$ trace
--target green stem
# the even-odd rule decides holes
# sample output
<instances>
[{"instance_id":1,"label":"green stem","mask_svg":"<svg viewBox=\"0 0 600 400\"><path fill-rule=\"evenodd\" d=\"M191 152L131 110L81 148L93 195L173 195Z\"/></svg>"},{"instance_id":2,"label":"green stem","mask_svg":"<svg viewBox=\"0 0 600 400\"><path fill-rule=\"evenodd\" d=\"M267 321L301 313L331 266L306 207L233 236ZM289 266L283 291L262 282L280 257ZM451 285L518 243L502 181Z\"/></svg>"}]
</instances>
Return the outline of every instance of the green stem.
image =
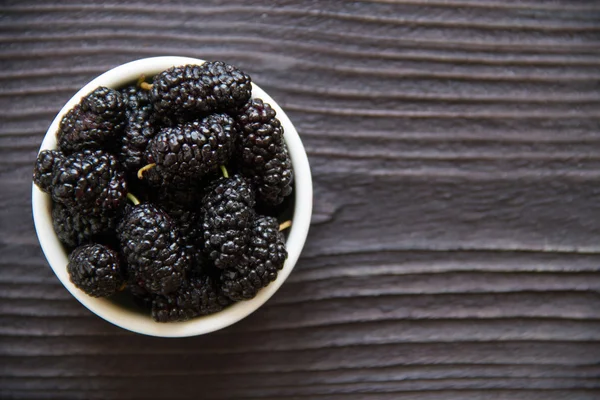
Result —
<instances>
[{"instance_id":1,"label":"green stem","mask_svg":"<svg viewBox=\"0 0 600 400\"><path fill-rule=\"evenodd\" d=\"M223 165L221 165L220 168L224 177L227 178L229 178L229 174L225 166Z\"/></svg>"},{"instance_id":2,"label":"green stem","mask_svg":"<svg viewBox=\"0 0 600 400\"><path fill-rule=\"evenodd\" d=\"M139 199L138 199L131 193L127 193L127 199L128 199L135 205L139 205L140 203Z\"/></svg>"}]
</instances>

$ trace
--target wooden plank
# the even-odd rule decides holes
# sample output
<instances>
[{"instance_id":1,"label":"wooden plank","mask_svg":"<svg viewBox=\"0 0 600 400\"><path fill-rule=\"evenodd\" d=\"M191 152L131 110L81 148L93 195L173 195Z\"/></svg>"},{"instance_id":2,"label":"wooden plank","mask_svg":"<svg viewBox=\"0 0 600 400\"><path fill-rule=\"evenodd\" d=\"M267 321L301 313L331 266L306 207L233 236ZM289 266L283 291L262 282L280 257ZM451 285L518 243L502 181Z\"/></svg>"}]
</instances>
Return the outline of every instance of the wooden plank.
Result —
<instances>
[{"instance_id":1,"label":"wooden plank","mask_svg":"<svg viewBox=\"0 0 600 400\"><path fill-rule=\"evenodd\" d=\"M150 1L139 3L75 1L45 2L6 0L0 6L0 272L0 399L157 399L162 398L245 399L285 399L552 400L600 398L600 232L599 207L600 159L600 3L588 1L407 0L313 1L307 0L202 2ZM285 108L302 136L314 171L315 209L309 240L294 273L273 299L243 322L208 336L175 340L142 337L123 331L94 316L67 293L46 264L31 223L31 168L42 137L57 111L81 86L109 68L137 58L170 54L226 60L243 68Z\"/></svg>"}]
</instances>

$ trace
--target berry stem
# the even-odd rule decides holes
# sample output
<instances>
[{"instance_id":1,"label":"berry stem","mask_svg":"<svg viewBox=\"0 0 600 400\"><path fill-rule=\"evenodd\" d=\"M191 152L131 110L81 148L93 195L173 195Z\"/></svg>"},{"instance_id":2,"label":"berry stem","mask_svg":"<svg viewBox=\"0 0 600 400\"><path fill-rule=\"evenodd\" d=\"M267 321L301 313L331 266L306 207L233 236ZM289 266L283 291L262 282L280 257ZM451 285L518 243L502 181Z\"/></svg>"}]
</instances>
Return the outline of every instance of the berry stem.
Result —
<instances>
[{"instance_id":1,"label":"berry stem","mask_svg":"<svg viewBox=\"0 0 600 400\"><path fill-rule=\"evenodd\" d=\"M156 165L156 163L152 163L142 167L139 171L138 169L137 175L138 179L143 179L143 173L155 167Z\"/></svg>"},{"instance_id":2,"label":"berry stem","mask_svg":"<svg viewBox=\"0 0 600 400\"><path fill-rule=\"evenodd\" d=\"M141 74L137 81L136 86L141 87L142 84L145 83L145 78L146 78L144 74Z\"/></svg>"},{"instance_id":3,"label":"berry stem","mask_svg":"<svg viewBox=\"0 0 600 400\"><path fill-rule=\"evenodd\" d=\"M127 193L127 199L128 199L135 205L139 205L140 203L139 199L138 199L131 193Z\"/></svg>"},{"instance_id":4,"label":"berry stem","mask_svg":"<svg viewBox=\"0 0 600 400\"><path fill-rule=\"evenodd\" d=\"M139 85L141 89L147 90L151 90L153 86L153 85L146 82L141 82Z\"/></svg>"},{"instance_id":5,"label":"berry stem","mask_svg":"<svg viewBox=\"0 0 600 400\"><path fill-rule=\"evenodd\" d=\"M225 166L223 165L221 165L220 168L224 177L227 178L229 178L229 174Z\"/></svg>"},{"instance_id":6,"label":"berry stem","mask_svg":"<svg viewBox=\"0 0 600 400\"><path fill-rule=\"evenodd\" d=\"M292 225L292 220L287 220L279 225L279 231L282 231L291 227Z\"/></svg>"}]
</instances>

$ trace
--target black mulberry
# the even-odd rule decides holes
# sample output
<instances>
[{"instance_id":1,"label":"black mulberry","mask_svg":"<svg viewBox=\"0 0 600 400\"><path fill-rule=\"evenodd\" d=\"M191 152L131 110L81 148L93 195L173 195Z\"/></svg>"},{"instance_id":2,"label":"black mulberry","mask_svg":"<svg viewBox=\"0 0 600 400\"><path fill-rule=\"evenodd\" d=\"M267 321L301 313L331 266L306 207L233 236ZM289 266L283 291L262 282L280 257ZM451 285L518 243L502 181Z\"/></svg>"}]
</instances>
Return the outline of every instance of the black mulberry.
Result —
<instances>
[{"instance_id":1,"label":"black mulberry","mask_svg":"<svg viewBox=\"0 0 600 400\"><path fill-rule=\"evenodd\" d=\"M118 163L115 157L110 154L100 150L93 151L86 150L81 153L75 153L67 157L54 170L54 175L52 185L52 196L54 200L76 210L81 213L96 215L119 212L125 204L127 192L127 185L124 172Z\"/></svg>"},{"instance_id":2,"label":"black mulberry","mask_svg":"<svg viewBox=\"0 0 600 400\"><path fill-rule=\"evenodd\" d=\"M165 296L161 295L155 296L152 305L152 316L155 321L160 322L185 321L198 316L210 314L220 311L231 302L220 291L218 287L210 277L204 276L198 277L191 277L188 281L184 282L176 292Z\"/></svg>"},{"instance_id":3,"label":"black mulberry","mask_svg":"<svg viewBox=\"0 0 600 400\"><path fill-rule=\"evenodd\" d=\"M120 92L126 105L127 112L133 110L137 110L151 103L149 91L142 89L138 88L137 85L130 85L120 90Z\"/></svg>"},{"instance_id":4,"label":"black mulberry","mask_svg":"<svg viewBox=\"0 0 600 400\"><path fill-rule=\"evenodd\" d=\"M183 240L188 244L199 244L202 237L202 221L200 212L198 212L173 205L169 208L164 208L168 214L173 220L175 222Z\"/></svg>"},{"instance_id":5,"label":"black mulberry","mask_svg":"<svg viewBox=\"0 0 600 400\"><path fill-rule=\"evenodd\" d=\"M123 286L123 280L120 269L119 257L116 252L103 245L97 244L91 244L77 247L69 256L69 261L67 269L72 283L87 294L94 297L107 297L117 292Z\"/></svg>"},{"instance_id":6,"label":"black mulberry","mask_svg":"<svg viewBox=\"0 0 600 400\"><path fill-rule=\"evenodd\" d=\"M240 175L235 175L229 178L221 178L214 183L208 191L203 201L203 223L204 249L207 255L215 262L215 266L219 268L225 268L239 264L247 250L248 241L250 237L251 229L255 214L253 208L255 204L254 194L247 180Z\"/></svg>"},{"instance_id":7,"label":"black mulberry","mask_svg":"<svg viewBox=\"0 0 600 400\"><path fill-rule=\"evenodd\" d=\"M234 301L248 300L256 296L259 290L266 286L277 278L278 272L283 266L287 256L284 236L279 230L279 225L276 219L272 217L258 217L254 223L247 256L243 262L232 268L227 269L222 272L222 289L224 294Z\"/></svg>"},{"instance_id":8,"label":"black mulberry","mask_svg":"<svg viewBox=\"0 0 600 400\"><path fill-rule=\"evenodd\" d=\"M62 152L53 150L44 150L38 154L34 168L33 181L41 190L47 193L51 192L52 188L51 188L53 177L54 166L62 162L64 159Z\"/></svg>"},{"instance_id":9,"label":"black mulberry","mask_svg":"<svg viewBox=\"0 0 600 400\"><path fill-rule=\"evenodd\" d=\"M152 106L150 105L144 105L138 108L130 110L127 114L127 120L118 155L118 158L126 171L132 175L136 174L138 170L146 164L145 160L146 150L151 139L155 136L156 128Z\"/></svg>"},{"instance_id":10,"label":"black mulberry","mask_svg":"<svg viewBox=\"0 0 600 400\"><path fill-rule=\"evenodd\" d=\"M276 113L269 104L259 99L252 99L246 104L237 118L240 128L240 136L238 152L241 160L242 173L251 179L256 188L256 195L259 202L272 206L280 204L292 191L293 171L286 144L283 138L283 129L279 121L276 117Z\"/></svg>"},{"instance_id":11,"label":"black mulberry","mask_svg":"<svg viewBox=\"0 0 600 400\"><path fill-rule=\"evenodd\" d=\"M252 91L251 80L250 76L233 66L220 61L205 62L201 67L202 69L203 82L211 88L211 93L214 98L218 108L222 110L234 110L241 107L250 99Z\"/></svg>"},{"instance_id":12,"label":"black mulberry","mask_svg":"<svg viewBox=\"0 0 600 400\"><path fill-rule=\"evenodd\" d=\"M60 203L54 203L52 211L53 227L60 241L66 246L71 248L97 241L101 241L106 237L114 233L117 217L109 214L89 215L91 214L82 214L74 210L69 209Z\"/></svg>"},{"instance_id":13,"label":"black mulberry","mask_svg":"<svg viewBox=\"0 0 600 400\"><path fill-rule=\"evenodd\" d=\"M181 180L188 180L196 182L202 179L205 175L218 170L219 166L228 162L232 153L237 132L234 120L226 114L213 114L198 122L193 122L161 130L150 142L148 149L148 162L156 165L153 172L165 175L167 184L173 177L177 177Z\"/></svg>"},{"instance_id":14,"label":"black mulberry","mask_svg":"<svg viewBox=\"0 0 600 400\"><path fill-rule=\"evenodd\" d=\"M175 223L179 231L186 248L187 254L191 257L193 270L200 271L204 263L202 251L203 242L202 219L198 198L201 195L199 191L188 192L182 191L165 191L155 196L155 203L159 205L172 219Z\"/></svg>"},{"instance_id":15,"label":"black mulberry","mask_svg":"<svg viewBox=\"0 0 600 400\"><path fill-rule=\"evenodd\" d=\"M190 259L186 252L178 230L173 220L162 210L149 203L133 206L120 222L117 228L117 234L123 254L127 261L127 268L129 279L143 288L155 294L167 294L176 291L185 278L185 274L190 267Z\"/></svg>"},{"instance_id":16,"label":"black mulberry","mask_svg":"<svg viewBox=\"0 0 600 400\"><path fill-rule=\"evenodd\" d=\"M109 149L113 147L114 143L122 134L126 122L125 103L120 92L104 87L99 87L84 98L62 118L57 134L58 147L67 155L85 149Z\"/></svg>"},{"instance_id":17,"label":"black mulberry","mask_svg":"<svg viewBox=\"0 0 600 400\"><path fill-rule=\"evenodd\" d=\"M249 76L233 66L220 62L207 62L201 65L188 65L170 68L154 77L151 92L154 106L157 113L177 119L189 120L196 118L200 115L211 113L218 110L227 110L241 107L247 102L251 95L251 80Z\"/></svg>"}]
</instances>

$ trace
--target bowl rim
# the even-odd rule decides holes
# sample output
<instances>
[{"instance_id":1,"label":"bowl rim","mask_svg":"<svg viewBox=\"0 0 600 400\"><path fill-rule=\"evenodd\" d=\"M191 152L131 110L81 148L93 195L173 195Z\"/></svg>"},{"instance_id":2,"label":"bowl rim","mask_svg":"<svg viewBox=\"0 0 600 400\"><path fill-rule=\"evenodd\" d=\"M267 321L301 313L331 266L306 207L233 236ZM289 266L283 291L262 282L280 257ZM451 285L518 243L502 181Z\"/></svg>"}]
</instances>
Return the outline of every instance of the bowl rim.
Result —
<instances>
[{"instance_id":1,"label":"bowl rim","mask_svg":"<svg viewBox=\"0 0 600 400\"><path fill-rule=\"evenodd\" d=\"M66 268L67 256L53 228L51 213L51 198L32 183L32 209L34 224L40 245L51 268L68 291L82 304L91 311L108 322L127 330L145 335L161 337L184 337L201 335L225 328L239 321L258 309L278 290L294 268L307 238L312 212L312 179L307 155L301 140L294 126L286 114L274 100L256 84L252 83L252 97L262 99L273 107L284 129L284 138L287 143L294 171L294 191L295 201L293 213L293 223L290 229L286 243L288 257L276 280L263 289L251 300L236 303L217 313L196 318L185 322L165 323L156 323L150 316L124 308L107 299L88 296L71 283ZM152 76L171 67L189 64L201 64L206 61L196 58L173 56L162 56L139 59L120 65L100 75L81 88L62 108L54 119L45 135L38 152L56 148L56 140L55 133L64 114L80 101L80 99L100 86L119 88L138 79L141 74Z\"/></svg>"}]
</instances>

